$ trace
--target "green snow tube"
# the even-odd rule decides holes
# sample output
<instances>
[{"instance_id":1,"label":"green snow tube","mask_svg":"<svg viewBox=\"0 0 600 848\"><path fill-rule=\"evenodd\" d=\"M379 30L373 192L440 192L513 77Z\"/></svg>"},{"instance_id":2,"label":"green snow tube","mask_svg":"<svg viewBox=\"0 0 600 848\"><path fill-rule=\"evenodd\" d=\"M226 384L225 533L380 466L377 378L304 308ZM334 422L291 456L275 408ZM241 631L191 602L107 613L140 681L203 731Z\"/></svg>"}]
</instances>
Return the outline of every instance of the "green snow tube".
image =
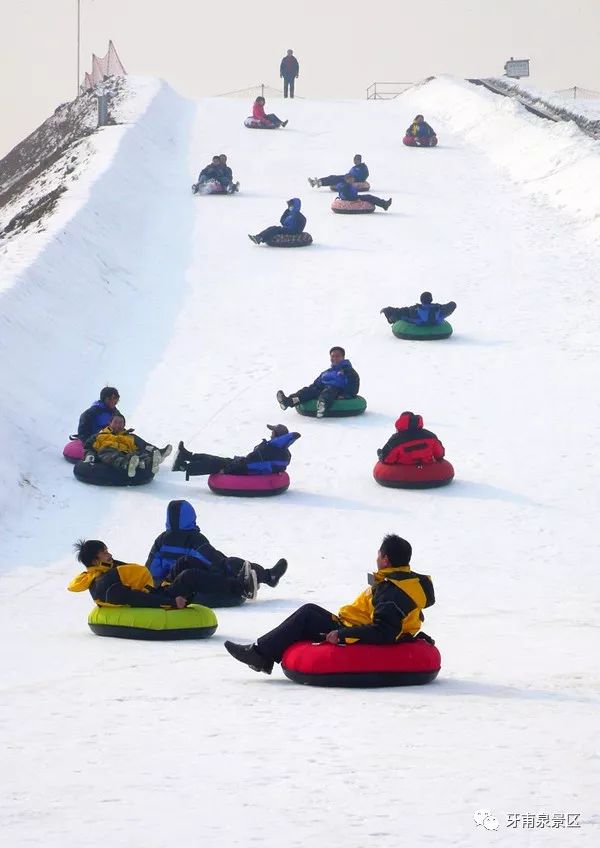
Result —
<instances>
[{"instance_id":1,"label":"green snow tube","mask_svg":"<svg viewBox=\"0 0 600 848\"><path fill-rule=\"evenodd\" d=\"M324 417L346 417L359 415L364 413L367 407L367 402L362 396L357 396L352 398L337 398L333 403L326 413ZM312 417L316 417L316 412L317 400L311 400L304 403L299 404L294 408L302 415Z\"/></svg>"},{"instance_id":2,"label":"green snow tube","mask_svg":"<svg viewBox=\"0 0 600 848\"><path fill-rule=\"evenodd\" d=\"M158 608L114 607L95 607L88 616L88 626L97 635L129 639L150 640L167 640L200 639L211 637L217 628L217 619L213 610L203 606L192 604L185 608L169 610Z\"/></svg>"},{"instance_id":3,"label":"green snow tube","mask_svg":"<svg viewBox=\"0 0 600 848\"><path fill-rule=\"evenodd\" d=\"M438 325L418 325L402 320L398 320L392 326L392 332L398 338L408 340L438 340L447 338L452 334L453 329L449 322L445 321Z\"/></svg>"}]
</instances>

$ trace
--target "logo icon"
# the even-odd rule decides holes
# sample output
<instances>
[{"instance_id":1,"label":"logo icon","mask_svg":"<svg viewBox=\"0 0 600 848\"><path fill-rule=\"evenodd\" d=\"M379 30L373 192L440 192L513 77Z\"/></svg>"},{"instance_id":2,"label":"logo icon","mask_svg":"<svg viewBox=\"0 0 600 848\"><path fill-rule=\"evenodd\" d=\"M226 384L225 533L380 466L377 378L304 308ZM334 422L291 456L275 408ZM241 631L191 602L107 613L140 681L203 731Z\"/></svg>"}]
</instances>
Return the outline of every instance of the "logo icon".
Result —
<instances>
[{"instance_id":1,"label":"logo icon","mask_svg":"<svg viewBox=\"0 0 600 848\"><path fill-rule=\"evenodd\" d=\"M476 826L483 826L486 830L495 831L499 829L499 821L489 810L478 810L474 812L473 817Z\"/></svg>"}]
</instances>

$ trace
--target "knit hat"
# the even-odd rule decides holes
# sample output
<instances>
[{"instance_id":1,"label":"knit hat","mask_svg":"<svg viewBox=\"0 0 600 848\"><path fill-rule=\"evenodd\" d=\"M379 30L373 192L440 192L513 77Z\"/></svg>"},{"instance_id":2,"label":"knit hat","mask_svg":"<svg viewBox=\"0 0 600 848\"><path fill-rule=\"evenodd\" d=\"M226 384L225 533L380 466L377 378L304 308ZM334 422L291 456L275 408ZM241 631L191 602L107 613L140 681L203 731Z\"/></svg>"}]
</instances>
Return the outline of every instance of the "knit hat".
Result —
<instances>
[{"instance_id":1,"label":"knit hat","mask_svg":"<svg viewBox=\"0 0 600 848\"><path fill-rule=\"evenodd\" d=\"M267 425L267 428L272 431L272 437L276 437L290 433L288 429L285 425L281 424L275 425Z\"/></svg>"},{"instance_id":2,"label":"knit hat","mask_svg":"<svg viewBox=\"0 0 600 848\"><path fill-rule=\"evenodd\" d=\"M429 292L423 292L420 296L420 302L423 304L431 304L433 299L432 294Z\"/></svg>"}]
</instances>

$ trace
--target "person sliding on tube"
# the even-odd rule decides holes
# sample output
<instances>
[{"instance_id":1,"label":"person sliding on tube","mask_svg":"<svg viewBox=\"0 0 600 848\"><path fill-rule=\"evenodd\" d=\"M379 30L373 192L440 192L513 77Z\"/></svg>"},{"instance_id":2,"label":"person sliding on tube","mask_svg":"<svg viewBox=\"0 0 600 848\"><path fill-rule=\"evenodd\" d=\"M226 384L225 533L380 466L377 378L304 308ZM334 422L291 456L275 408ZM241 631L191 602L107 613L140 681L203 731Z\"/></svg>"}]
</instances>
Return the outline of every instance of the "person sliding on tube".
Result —
<instances>
[{"instance_id":1,"label":"person sliding on tube","mask_svg":"<svg viewBox=\"0 0 600 848\"><path fill-rule=\"evenodd\" d=\"M135 476L138 468L143 469L150 465L153 475L157 473L159 465L172 452L172 447L169 443L162 449L153 446L140 437L133 434L131 430L125 430L125 418L119 414L113 416L108 425L95 434L89 437L84 444L86 451L84 462L94 462L96 458L101 462L126 472L130 478Z\"/></svg>"},{"instance_id":2,"label":"person sliding on tube","mask_svg":"<svg viewBox=\"0 0 600 848\"><path fill-rule=\"evenodd\" d=\"M266 127L286 127L288 123L288 120L283 121L274 114L266 114L264 108L265 102L265 98L261 96L258 96L253 104L252 117Z\"/></svg>"},{"instance_id":3,"label":"person sliding on tube","mask_svg":"<svg viewBox=\"0 0 600 848\"><path fill-rule=\"evenodd\" d=\"M276 235L289 235L302 233L306 225L306 218L301 212L301 200L297 198L292 198L287 203L287 207L280 219L281 226L270 226L256 235L249 234L248 236L256 245L270 240Z\"/></svg>"},{"instance_id":4,"label":"person sliding on tube","mask_svg":"<svg viewBox=\"0 0 600 848\"><path fill-rule=\"evenodd\" d=\"M368 576L368 585L353 602L342 607L336 615L313 603L303 605L274 629L257 639L255 643L246 645L225 641L225 648L235 659L245 664L255 671L271 674L275 662L280 663L285 650L299 641L326 642L335 645L352 644L393 644L421 638L433 644L433 639L423 633L419 633L423 619L422 609L430 607L436 602L431 577L411 571L410 563L412 548L409 542L396 535L386 535L382 541L376 557L377 570Z\"/></svg>"},{"instance_id":5,"label":"person sliding on tube","mask_svg":"<svg viewBox=\"0 0 600 848\"><path fill-rule=\"evenodd\" d=\"M350 361L345 358L345 350L341 347L335 346L330 349L330 358L331 366L320 374L311 385L300 389L287 397L281 389L276 393L276 397L282 409L296 406L309 400L317 400L316 417L322 418L335 399L339 397L351 398L357 396L359 390L360 380L358 373L354 370Z\"/></svg>"},{"instance_id":6,"label":"person sliding on tube","mask_svg":"<svg viewBox=\"0 0 600 848\"><path fill-rule=\"evenodd\" d=\"M212 546L207 537L202 534L196 522L196 514L192 505L186 500L173 500L167 505L166 530L157 537L148 555L146 567L151 573L156 585L161 585L162 581L173 583L182 571L195 568L201 572L228 578L236 578L245 572L255 587L254 596L257 584L264 584L273 588L277 586L281 578L287 572L287 560L282 558L275 565L268 569L237 557L229 557Z\"/></svg>"},{"instance_id":7,"label":"person sliding on tube","mask_svg":"<svg viewBox=\"0 0 600 848\"><path fill-rule=\"evenodd\" d=\"M402 320L420 326L439 326L450 315L455 311L457 304L453 301L444 304L434 303L431 292L423 292L420 296L420 302L412 306L399 308L387 307L381 310L379 314L383 314L391 325L400 320Z\"/></svg>"},{"instance_id":8,"label":"person sliding on tube","mask_svg":"<svg viewBox=\"0 0 600 848\"><path fill-rule=\"evenodd\" d=\"M107 386L101 390L99 400L94 402L90 407L81 414L79 421L77 432L77 437L84 443L93 435L108 425L115 414L121 414L117 408L117 404L120 399L118 390L115 387Z\"/></svg>"},{"instance_id":9,"label":"person sliding on tube","mask_svg":"<svg viewBox=\"0 0 600 848\"><path fill-rule=\"evenodd\" d=\"M377 450L379 461L387 465L420 465L438 462L444 458L445 450L441 442L434 433L423 428L423 417L406 410L399 417L395 423L396 432L389 439L383 447Z\"/></svg>"},{"instance_id":10,"label":"person sliding on tube","mask_svg":"<svg viewBox=\"0 0 600 848\"><path fill-rule=\"evenodd\" d=\"M347 174L353 177L356 182L363 183L368 179L369 173L367 165L362 162L362 155L356 154L353 160L354 164ZM331 175L320 178L307 178L312 187L331 186L335 186L344 181L345 174L340 175Z\"/></svg>"},{"instance_id":11,"label":"person sliding on tube","mask_svg":"<svg viewBox=\"0 0 600 848\"><path fill-rule=\"evenodd\" d=\"M352 175L348 174L344 176L343 181L336 185L338 196L341 200L350 201L361 200L369 202L387 211L392 203L391 198L386 201L380 198L370 194L359 194L355 184L356 180Z\"/></svg>"},{"instance_id":12,"label":"person sliding on tube","mask_svg":"<svg viewBox=\"0 0 600 848\"><path fill-rule=\"evenodd\" d=\"M438 142L436 134L430 125L424 121L423 115L417 114L406 132L403 142L406 146L414 146L435 147Z\"/></svg>"},{"instance_id":13,"label":"person sliding on tube","mask_svg":"<svg viewBox=\"0 0 600 848\"><path fill-rule=\"evenodd\" d=\"M173 462L172 472L185 471L187 480L192 476L208 475L221 472L228 474L248 476L271 474L285 471L292 458L289 448L301 435L296 432L290 433L286 425L267 425L271 436L269 440L263 439L246 457L236 456L232 458L200 453L193 453L185 448L183 441L179 442L178 449Z\"/></svg>"}]
</instances>

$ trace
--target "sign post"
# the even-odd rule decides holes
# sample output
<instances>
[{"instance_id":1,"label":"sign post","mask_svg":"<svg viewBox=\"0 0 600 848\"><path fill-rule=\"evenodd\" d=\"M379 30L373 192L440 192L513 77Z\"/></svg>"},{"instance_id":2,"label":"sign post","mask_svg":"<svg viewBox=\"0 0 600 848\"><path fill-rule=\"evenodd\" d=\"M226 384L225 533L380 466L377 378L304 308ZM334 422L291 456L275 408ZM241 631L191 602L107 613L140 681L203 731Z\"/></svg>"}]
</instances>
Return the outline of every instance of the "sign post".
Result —
<instances>
[{"instance_id":1,"label":"sign post","mask_svg":"<svg viewBox=\"0 0 600 848\"><path fill-rule=\"evenodd\" d=\"M530 59L515 60L512 56L511 59L506 62L504 66L505 75L509 77L519 79L522 77L529 77L530 73L529 68Z\"/></svg>"}]
</instances>

